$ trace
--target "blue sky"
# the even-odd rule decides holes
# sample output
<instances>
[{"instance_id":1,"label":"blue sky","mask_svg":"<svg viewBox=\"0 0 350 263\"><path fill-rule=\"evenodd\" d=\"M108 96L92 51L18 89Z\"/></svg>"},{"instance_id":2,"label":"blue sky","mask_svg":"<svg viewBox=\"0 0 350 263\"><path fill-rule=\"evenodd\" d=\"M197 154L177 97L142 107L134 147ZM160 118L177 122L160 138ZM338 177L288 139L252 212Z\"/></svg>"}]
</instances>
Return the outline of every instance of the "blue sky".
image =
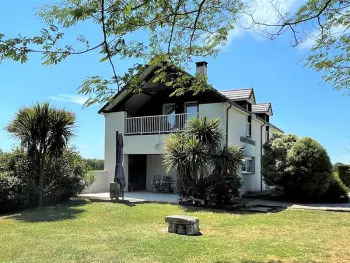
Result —
<instances>
[{"instance_id":1,"label":"blue sky","mask_svg":"<svg viewBox=\"0 0 350 263\"><path fill-rule=\"evenodd\" d=\"M341 92L333 90L331 86L321 82L321 74L303 67L302 59L308 52L307 46L300 48L291 48L289 36L285 36L274 41L267 40L242 30L238 30L230 35L230 41L217 58L207 58L208 63L208 76L210 81L217 89L222 90L237 88L254 87L257 102L272 102L274 115L271 119L272 123L288 133L293 133L299 136L309 136L315 138L328 150L333 162L339 161L350 163L350 118L345 118L345 114L350 111L350 97L346 96ZM111 76L110 66L106 63L98 63L99 57L97 53L92 53L88 55L70 58L57 66L45 67L40 64L41 60L40 56L32 55L28 63L23 65L8 61L0 63L0 88L1 92L0 101L0 149L9 150L15 143L6 132L4 128L20 107L39 101L48 101L54 105L75 112L77 119L76 136L72 142L85 157L104 158L104 117L97 114L98 105L83 110L81 102L85 99L77 95L77 88L85 76L96 75ZM34 16L34 9L48 1L38 0L36 1L22 1L20 7L13 13L13 3L6 1L2 4L0 20L0 31L9 36L13 36L18 33L25 35L35 35L43 26L39 20ZM74 31L75 35L82 34L97 42L100 36L94 25L78 26ZM117 70L124 70L134 63L132 61L116 61Z\"/></svg>"}]
</instances>

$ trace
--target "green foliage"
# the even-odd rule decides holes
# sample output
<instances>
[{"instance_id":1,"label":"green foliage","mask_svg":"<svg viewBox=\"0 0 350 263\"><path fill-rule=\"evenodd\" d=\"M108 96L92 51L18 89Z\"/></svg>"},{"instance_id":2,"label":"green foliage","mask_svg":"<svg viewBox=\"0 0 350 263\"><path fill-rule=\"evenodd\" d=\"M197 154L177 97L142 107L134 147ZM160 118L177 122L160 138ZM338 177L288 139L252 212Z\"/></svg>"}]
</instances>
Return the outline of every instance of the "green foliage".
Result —
<instances>
[{"instance_id":1,"label":"green foliage","mask_svg":"<svg viewBox=\"0 0 350 263\"><path fill-rule=\"evenodd\" d=\"M80 55L94 51L99 50L100 54L100 61L109 63L111 67L111 78L106 79L100 76L87 77L83 82L80 88L80 93L91 96L86 105L108 102L115 93L126 85L133 91L139 90L142 84L140 73L146 64L157 68L155 80L163 83L174 88L173 95L180 95L190 89L195 94L209 88L205 80L201 78L195 79L184 73L183 69L187 68L194 57L216 56L220 48L227 40L229 31L233 29L239 9L242 5L241 0L203 1L190 0L170 1L166 0L148 1L140 1L136 0L126 1L88 0L90 1L60 0L45 5L38 9L37 16L44 21L47 27L34 37L10 37L0 34L0 60L10 59L24 63L28 60L28 55L33 52L42 54L43 65L56 65L71 56ZM66 32L75 27L79 23L92 23L97 24L100 31L100 39L92 46L86 36L77 35L77 43L63 46L56 41L64 41ZM125 72L116 72L115 59L135 59L142 62L134 65ZM180 69L175 78L169 80L166 73L175 65ZM149 37L145 39L140 32L146 32Z\"/></svg>"},{"instance_id":2,"label":"green foliage","mask_svg":"<svg viewBox=\"0 0 350 263\"><path fill-rule=\"evenodd\" d=\"M75 123L75 116L74 114L63 109L57 109L46 103L40 104L38 103L32 106L21 108L7 127L7 131L20 141L21 146L30 158L33 164L34 164L33 169L39 176L39 184L40 188L39 205L43 205L43 195L45 170L54 157L56 158L61 156L68 145L69 141L74 134L73 130Z\"/></svg>"},{"instance_id":3,"label":"green foliage","mask_svg":"<svg viewBox=\"0 0 350 263\"><path fill-rule=\"evenodd\" d=\"M222 137L221 128L218 119L208 120L205 117L200 119L192 119L188 121L183 132L181 132L169 135L165 142L165 151L163 164L167 172L173 171L177 171L179 192L181 197L186 198L196 198L201 199L213 206L221 206L228 203L233 198L239 196L239 190L241 186L241 180L237 174L237 171L242 163L243 151L240 147L228 146L222 147L221 142Z\"/></svg>"},{"instance_id":4,"label":"green foliage","mask_svg":"<svg viewBox=\"0 0 350 263\"><path fill-rule=\"evenodd\" d=\"M38 184L39 177L34 168L36 166L26 152L17 150L12 152L2 154L0 157L0 213L8 213L37 206L37 202L40 191ZM52 158L50 163L45 167L45 177L46 183L43 190L44 194L44 205L55 204L68 200L70 197L75 196L92 183L94 179L92 175L88 173L88 165L78 153L72 149L66 149L61 156Z\"/></svg>"},{"instance_id":5,"label":"green foliage","mask_svg":"<svg viewBox=\"0 0 350 263\"><path fill-rule=\"evenodd\" d=\"M324 202L349 202L349 197L348 195L350 190L349 189L342 181L339 177L338 173L333 173L333 176L328 189L319 199L319 201Z\"/></svg>"},{"instance_id":6,"label":"green foliage","mask_svg":"<svg viewBox=\"0 0 350 263\"><path fill-rule=\"evenodd\" d=\"M84 159L84 160L87 164L89 166L89 170L104 170L104 160L96 159Z\"/></svg>"},{"instance_id":7,"label":"green foliage","mask_svg":"<svg viewBox=\"0 0 350 263\"><path fill-rule=\"evenodd\" d=\"M343 185L339 178L332 175L332 166L327 151L318 143L314 140L306 137L299 139L294 135L283 134L276 135L268 142L264 146L264 154L262 159L263 165L263 170L262 172L265 182L270 185L274 185L283 190L284 195L289 199L303 201L328 201L326 202L337 201L346 198L348 189Z\"/></svg>"},{"instance_id":8,"label":"green foliage","mask_svg":"<svg viewBox=\"0 0 350 263\"><path fill-rule=\"evenodd\" d=\"M333 172L338 172L338 167L341 166L347 165L340 162L338 162L334 164L333 167Z\"/></svg>"},{"instance_id":9,"label":"green foliage","mask_svg":"<svg viewBox=\"0 0 350 263\"><path fill-rule=\"evenodd\" d=\"M339 177L344 184L348 187L350 187L350 166L348 165L341 165L339 166L338 167L338 173Z\"/></svg>"},{"instance_id":10,"label":"green foliage","mask_svg":"<svg viewBox=\"0 0 350 263\"><path fill-rule=\"evenodd\" d=\"M324 194L328 190L332 177L332 165L327 152L321 145L311 138L305 137L297 141L290 150L287 155L287 166L285 170L286 175L284 178L284 190L286 195L292 198L303 200L311 200L316 199Z\"/></svg>"},{"instance_id":11,"label":"green foliage","mask_svg":"<svg viewBox=\"0 0 350 263\"><path fill-rule=\"evenodd\" d=\"M298 139L297 136L290 134L274 134L272 138L268 142L264 144L263 149L264 147L264 153L262 157L262 167L263 165L262 175L266 184L271 185L281 185L283 181L285 171L287 164L287 154L288 152Z\"/></svg>"}]
</instances>

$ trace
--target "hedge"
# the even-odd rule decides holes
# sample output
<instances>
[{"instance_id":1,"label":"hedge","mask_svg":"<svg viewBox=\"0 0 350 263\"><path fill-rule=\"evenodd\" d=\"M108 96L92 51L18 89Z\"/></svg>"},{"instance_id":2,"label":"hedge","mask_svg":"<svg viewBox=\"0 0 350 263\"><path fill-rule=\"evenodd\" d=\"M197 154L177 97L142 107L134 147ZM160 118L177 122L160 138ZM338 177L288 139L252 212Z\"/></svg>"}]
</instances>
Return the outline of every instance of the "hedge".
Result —
<instances>
[{"instance_id":1,"label":"hedge","mask_svg":"<svg viewBox=\"0 0 350 263\"><path fill-rule=\"evenodd\" d=\"M347 187L350 187L350 166L348 165L341 165L339 166L338 167L338 173L339 177L342 181Z\"/></svg>"}]
</instances>

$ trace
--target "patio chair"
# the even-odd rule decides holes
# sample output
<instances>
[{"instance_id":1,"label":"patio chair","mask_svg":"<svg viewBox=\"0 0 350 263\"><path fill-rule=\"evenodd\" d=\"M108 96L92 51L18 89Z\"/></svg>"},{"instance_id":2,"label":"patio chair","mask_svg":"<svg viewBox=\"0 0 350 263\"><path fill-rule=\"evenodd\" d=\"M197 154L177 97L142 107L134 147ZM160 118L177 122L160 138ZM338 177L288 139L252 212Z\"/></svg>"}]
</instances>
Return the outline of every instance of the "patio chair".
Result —
<instances>
[{"instance_id":1,"label":"patio chair","mask_svg":"<svg viewBox=\"0 0 350 263\"><path fill-rule=\"evenodd\" d=\"M155 193L160 191L161 183L161 176L159 175L154 175L154 177L152 183L152 192Z\"/></svg>"},{"instance_id":2,"label":"patio chair","mask_svg":"<svg viewBox=\"0 0 350 263\"><path fill-rule=\"evenodd\" d=\"M158 189L162 192L174 192L174 188L175 182L171 176L163 176L163 179L161 180L160 189Z\"/></svg>"}]
</instances>

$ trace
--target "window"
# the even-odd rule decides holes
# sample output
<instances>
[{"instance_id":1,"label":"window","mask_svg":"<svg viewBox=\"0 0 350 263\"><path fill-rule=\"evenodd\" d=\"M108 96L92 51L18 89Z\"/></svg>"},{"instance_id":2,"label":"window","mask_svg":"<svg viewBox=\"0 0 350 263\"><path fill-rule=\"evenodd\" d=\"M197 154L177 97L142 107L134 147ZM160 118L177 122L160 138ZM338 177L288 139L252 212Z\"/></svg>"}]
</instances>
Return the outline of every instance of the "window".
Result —
<instances>
[{"instance_id":1,"label":"window","mask_svg":"<svg viewBox=\"0 0 350 263\"><path fill-rule=\"evenodd\" d=\"M247 122L246 126L247 124L246 129L246 135L247 137L251 137L251 115L247 116Z\"/></svg>"},{"instance_id":2,"label":"window","mask_svg":"<svg viewBox=\"0 0 350 263\"><path fill-rule=\"evenodd\" d=\"M247 108L246 108L250 113L252 111L252 107L251 103L247 102Z\"/></svg>"},{"instance_id":3,"label":"window","mask_svg":"<svg viewBox=\"0 0 350 263\"><path fill-rule=\"evenodd\" d=\"M169 116L162 117L162 125L164 125L170 129L174 129L176 124L175 106L175 103L170 103L168 104L163 104L163 115L167 115Z\"/></svg>"},{"instance_id":4,"label":"window","mask_svg":"<svg viewBox=\"0 0 350 263\"><path fill-rule=\"evenodd\" d=\"M253 162L252 158L248 157L247 157L243 159L243 164L241 168L241 172L244 173L253 173Z\"/></svg>"},{"instance_id":5,"label":"window","mask_svg":"<svg viewBox=\"0 0 350 263\"><path fill-rule=\"evenodd\" d=\"M163 104L163 115L168 115L175 114L175 105L174 103L170 103L168 104Z\"/></svg>"},{"instance_id":6,"label":"window","mask_svg":"<svg viewBox=\"0 0 350 263\"><path fill-rule=\"evenodd\" d=\"M188 114L188 117L197 117L198 111L198 103L196 102L187 102L183 105L185 106L184 112Z\"/></svg>"},{"instance_id":7,"label":"window","mask_svg":"<svg viewBox=\"0 0 350 263\"><path fill-rule=\"evenodd\" d=\"M266 126L266 141L269 141L269 136L270 138L269 133L269 126Z\"/></svg>"}]
</instances>

